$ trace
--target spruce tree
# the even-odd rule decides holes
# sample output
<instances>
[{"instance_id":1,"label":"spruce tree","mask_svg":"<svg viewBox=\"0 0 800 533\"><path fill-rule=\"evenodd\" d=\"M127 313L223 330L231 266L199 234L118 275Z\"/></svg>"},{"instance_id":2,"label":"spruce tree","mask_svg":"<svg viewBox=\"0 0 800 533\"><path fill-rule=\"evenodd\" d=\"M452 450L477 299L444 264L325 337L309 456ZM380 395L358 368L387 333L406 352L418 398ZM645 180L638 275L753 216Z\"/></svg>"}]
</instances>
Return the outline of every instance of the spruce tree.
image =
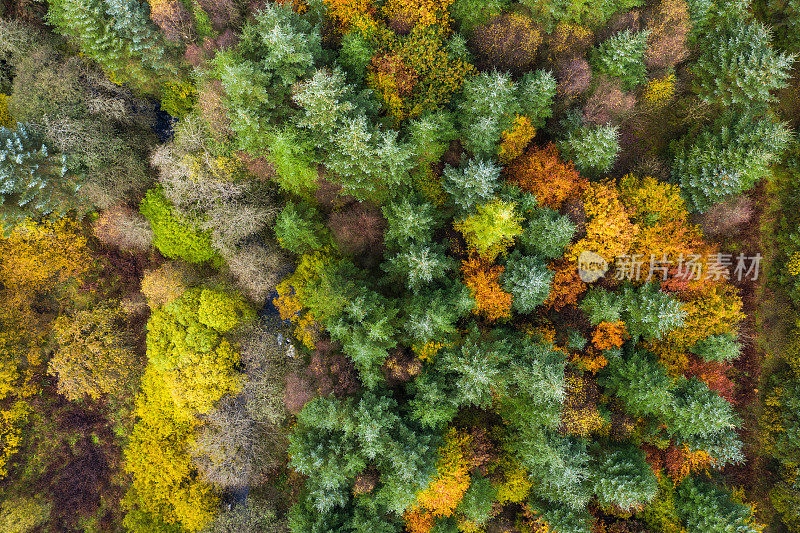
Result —
<instances>
[{"instance_id":1,"label":"spruce tree","mask_svg":"<svg viewBox=\"0 0 800 533\"><path fill-rule=\"evenodd\" d=\"M454 261L444 254L444 246L437 244L415 244L410 245L404 250L391 257L383 267L385 271L403 281L410 290L419 290L436 280L446 276L454 267Z\"/></svg>"},{"instance_id":2,"label":"spruce tree","mask_svg":"<svg viewBox=\"0 0 800 533\"><path fill-rule=\"evenodd\" d=\"M550 71L541 70L525 73L520 83L519 94L519 100L524 114L528 117L535 128L540 128L544 126L546 120L552 116L553 112L552 108L554 99L557 91L557 83L555 78Z\"/></svg>"},{"instance_id":3,"label":"spruce tree","mask_svg":"<svg viewBox=\"0 0 800 533\"><path fill-rule=\"evenodd\" d=\"M508 257L505 271L501 277L501 282L504 288L513 296L512 305L519 313L528 313L533 311L537 306L542 304L547 300L554 275L552 271L548 269L544 261L534 256L526 256L516 251Z\"/></svg>"},{"instance_id":4,"label":"spruce tree","mask_svg":"<svg viewBox=\"0 0 800 533\"><path fill-rule=\"evenodd\" d=\"M709 336L699 341L689 349L691 352L701 357L707 361L733 361L739 358L741 354L742 346L734 335L730 334L720 334Z\"/></svg>"},{"instance_id":5,"label":"spruce tree","mask_svg":"<svg viewBox=\"0 0 800 533\"><path fill-rule=\"evenodd\" d=\"M147 11L138 0L53 0L48 11L49 21L64 35L76 39L84 53L121 81L130 82L152 93L158 92L158 80L163 81L177 73L167 57L166 48L157 28L150 20Z\"/></svg>"},{"instance_id":6,"label":"spruce tree","mask_svg":"<svg viewBox=\"0 0 800 533\"><path fill-rule=\"evenodd\" d=\"M383 208L383 214L387 221L387 227L384 237L388 246L402 248L413 242L425 243L430 241L433 236L433 231L438 225L436 210L434 206L413 196L402 196Z\"/></svg>"},{"instance_id":7,"label":"spruce tree","mask_svg":"<svg viewBox=\"0 0 800 533\"><path fill-rule=\"evenodd\" d=\"M610 170L616 159L620 148L618 140L619 133L617 127L609 125L592 127L587 125L570 130L558 146L564 159L572 161L577 169L582 173L593 174L600 174Z\"/></svg>"},{"instance_id":8,"label":"spruce tree","mask_svg":"<svg viewBox=\"0 0 800 533\"><path fill-rule=\"evenodd\" d=\"M777 100L770 92L785 86L789 78L794 57L774 50L770 29L755 20L735 2L730 2L699 35L698 44L699 56L691 71L694 76L693 87L702 100L724 106L741 105L744 109L763 108L768 103Z\"/></svg>"},{"instance_id":9,"label":"spruce tree","mask_svg":"<svg viewBox=\"0 0 800 533\"><path fill-rule=\"evenodd\" d=\"M631 90L646 80L646 68L644 62L644 54L647 44L649 31L633 32L626 29L600 44L591 54L591 63L597 73L619 78L626 89Z\"/></svg>"},{"instance_id":10,"label":"spruce tree","mask_svg":"<svg viewBox=\"0 0 800 533\"><path fill-rule=\"evenodd\" d=\"M457 206L464 210L468 210L477 204L486 202L492 199L500 177L501 168L492 162L479 159L471 159L461 168L457 169L448 165L444 168L443 187L452 197Z\"/></svg>"},{"instance_id":11,"label":"spruce tree","mask_svg":"<svg viewBox=\"0 0 800 533\"><path fill-rule=\"evenodd\" d=\"M676 502L679 514L683 518L688 533L725 533L733 531L740 533L755 533L761 529L756 529L752 520L750 507L733 499L731 494L726 490L719 487L704 479L689 477L683 481L677 490L677 497Z\"/></svg>"},{"instance_id":12,"label":"spruce tree","mask_svg":"<svg viewBox=\"0 0 800 533\"><path fill-rule=\"evenodd\" d=\"M729 197L751 188L769 172L769 165L777 159L788 144L791 134L785 124L773 122L770 118L732 111L723 114L711 125L702 130L695 138L683 137L674 147L675 157L672 169L672 177L680 186L689 206L696 211L703 212Z\"/></svg>"},{"instance_id":13,"label":"spruce tree","mask_svg":"<svg viewBox=\"0 0 800 533\"><path fill-rule=\"evenodd\" d=\"M655 361L653 356L642 350L637 349L624 352L619 350L606 352L609 363L600 374L599 383L604 386L606 390L621 400L627 411L634 416L661 416L667 413L673 401L670 391L672 385L669 377L662 366Z\"/></svg>"},{"instance_id":14,"label":"spruce tree","mask_svg":"<svg viewBox=\"0 0 800 533\"><path fill-rule=\"evenodd\" d=\"M678 382L673 392L674 400L667 415L668 425L672 431L686 437L694 435L706 435L737 427L739 423L739 419L733 411L731 404L716 393L710 390L706 384L696 378L682 378Z\"/></svg>"},{"instance_id":15,"label":"spruce tree","mask_svg":"<svg viewBox=\"0 0 800 533\"><path fill-rule=\"evenodd\" d=\"M57 154L40 133L32 127L19 123L14 130L0 127L0 199L2 203L2 222L5 229L22 221L27 217L36 218L50 214L63 214L73 208L82 206L75 196L81 186L67 173L65 157L61 154Z\"/></svg>"},{"instance_id":16,"label":"spruce tree","mask_svg":"<svg viewBox=\"0 0 800 533\"><path fill-rule=\"evenodd\" d=\"M644 452L632 445L608 446L602 450L593 468L593 477L594 489L600 505L606 508L613 506L624 511L632 511L642 507L655 498L658 493L658 483L655 475L645 460Z\"/></svg>"},{"instance_id":17,"label":"spruce tree","mask_svg":"<svg viewBox=\"0 0 800 533\"><path fill-rule=\"evenodd\" d=\"M548 259L556 259L562 256L564 249L571 241L576 228L575 224L566 216L559 215L556 211L546 208L540 208L530 217L523 233L520 237L520 243L526 252L540 255Z\"/></svg>"}]
</instances>

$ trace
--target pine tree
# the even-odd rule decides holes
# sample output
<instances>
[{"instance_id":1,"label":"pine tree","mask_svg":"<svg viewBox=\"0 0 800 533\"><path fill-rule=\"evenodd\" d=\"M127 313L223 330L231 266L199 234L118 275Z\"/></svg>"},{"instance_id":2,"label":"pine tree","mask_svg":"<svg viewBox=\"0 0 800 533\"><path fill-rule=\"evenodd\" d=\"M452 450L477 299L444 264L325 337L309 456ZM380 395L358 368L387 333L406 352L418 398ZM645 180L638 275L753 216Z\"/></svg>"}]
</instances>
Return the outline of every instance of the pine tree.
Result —
<instances>
[{"instance_id":1,"label":"pine tree","mask_svg":"<svg viewBox=\"0 0 800 533\"><path fill-rule=\"evenodd\" d=\"M712 125L702 130L696 138L683 137L676 145L672 173L673 179L680 185L689 207L697 211L704 212L714 205L733 195L749 189L767 174L769 165L777 159L788 143L791 134L784 124L774 122L768 118L757 117L746 113L728 112L719 117Z\"/></svg>"},{"instance_id":2,"label":"pine tree","mask_svg":"<svg viewBox=\"0 0 800 533\"><path fill-rule=\"evenodd\" d=\"M515 252L508 257L505 271L501 276L501 284L513 296L512 305L519 313L529 313L547 300L554 275L547 267L542 260L534 256L525 256L518 252Z\"/></svg>"},{"instance_id":3,"label":"pine tree","mask_svg":"<svg viewBox=\"0 0 800 533\"><path fill-rule=\"evenodd\" d=\"M2 215L3 226L7 228L21 222L27 217L37 218L50 214L63 214L75 207L82 208L81 203L74 197L81 186L67 173L65 156L56 153L39 132L29 126L18 123L16 129L0 128L0 197L3 209Z\"/></svg>"},{"instance_id":4,"label":"pine tree","mask_svg":"<svg viewBox=\"0 0 800 533\"><path fill-rule=\"evenodd\" d=\"M632 32L626 29L600 44L591 54L591 64L598 73L619 78L627 90L631 90L635 88L646 80L646 69L644 61L644 53L646 48L649 31Z\"/></svg>"},{"instance_id":5,"label":"pine tree","mask_svg":"<svg viewBox=\"0 0 800 533\"><path fill-rule=\"evenodd\" d=\"M570 131L558 145L564 159L572 161L579 172L592 174L604 173L610 170L615 161L620 148L618 140L619 132L616 126L607 125L594 127L582 126Z\"/></svg>"},{"instance_id":6,"label":"pine tree","mask_svg":"<svg viewBox=\"0 0 800 533\"><path fill-rule=\"evenodd\" d=\"M692 68L694 89L703 100L724 106L741 105L745 109L763 108L767 104L777 99L770 92L785 86L789 78L794 57L774 50L770 30L762 24L755 21L735 3L731 3L699 34L698 43L699 56Z\"/></svg>"},{"instance_id":7,"label":"pine tree","mask_svg":"<svg viewBox=\"0 0 800 533\"><path fill-rule=\"evenodd\" d=\"M593 467L593 479L594 489L600 505L606 508L614 506L624 512L636 510L641 508L655 498L658 493L658 483L655 475L645 460L644 452L632 445L625 445L604 448Z\"/></svg>"},{"instance_id":8,"label":"pine tree","mask_svg":"<svg viewBox=\"0 0 800 533\"><path fill-rule=\"evenodd\" d=\"M448 165L444 168L443 179L443 187L452 197L457 206L464 210L468 210L478 203L483 203L492 199L500 177L501 168L490 161L478 159L471 159L461 168L457 169Z\"/></svg>"}]
</instances>

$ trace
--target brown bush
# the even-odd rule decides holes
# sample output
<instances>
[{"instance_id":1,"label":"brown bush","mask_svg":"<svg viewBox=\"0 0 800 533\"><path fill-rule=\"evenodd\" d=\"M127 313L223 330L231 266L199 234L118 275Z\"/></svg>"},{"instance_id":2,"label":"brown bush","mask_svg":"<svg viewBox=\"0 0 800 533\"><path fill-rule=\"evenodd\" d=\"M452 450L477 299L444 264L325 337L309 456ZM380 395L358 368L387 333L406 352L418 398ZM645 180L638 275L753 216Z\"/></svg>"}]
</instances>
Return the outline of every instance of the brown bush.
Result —
<instances>
[{"instance_id":1,"label":"brown bush","mask_svg":"<svg viewBox=\"0 0 800 533\"><path fill-rule=\"evenodd\" d=\"M398 348L393 351L384 364L384 372L390 384L396 384L405 383L409 381L419 374L423 366L422 361L412 353Z\"/></svg>"},{"instance_id":2,"label":"brown bush","mask_svg":"<svg viewBox=\"0 0 800 533\"><path fill-rule=\"evenodd\" d=\"M302 410L303 406L315 397L315 393L310 380L303 371L297 370L287 374L285 381L285 395L284 399L286 408L289 413L296 415Z\"/></svg>"},{"instance_id":3,"label":"brown bush","mask_svg":"<svg viewBox=\"0 0 800 533\"><path fill-rule=\"evenodd\" d=\"M220 80L213 80L203 86L199 92L196 107L199 111L200 115L217 141L224 142L233 135L231 128L231 121L227 113L227 109L223 101L224 89ZM188 54L189 48L186 49Z\"/></svg>"},{"instance_id":4,"label":"brown bush","mask_svg":"<svg viewBox=\"0 0 800 533\"><path fill-rule=\"evenodd\" d=\"M587 60L582 57L574 57L565 61L558 63L556 71L556 76L558 83L557 91L560 95L569 98L573 98L578 96L589 88L592 78L592 73L591 68Z\"/></svg>"},{"instance_id":5,"label":"brown bush","mask_svg":"<svg viewBox=\"0 0 800 533\"><path fill-rule=\"evenodd\" d=\"M338 184L329 181L323 177L323 173L321 171L316 182L315 198L322 208L327 209L333 209L342 207L351 202L356 201L353 196L341 194L342 187Z\"/></svg>"},{"instance_id":6,"label":"brown bush","mask_svg":"<svg viewBox=\"0 0 800 533\"><path fill-rule=\"evenodd\" d=\"M636 104L636 97L635 93L623 91L619 81L607 78L603 78L596 89L586 103L583 109L583 113L585 121L591 123L601 125L617 120L622 116L632 111Z\"/></svg>"},{"instance_id":7,"label":"brown bush","mask_svg":"<svg viewBox=\"0 0 800 533\"><path fill-rule=\"evenodd\" d=\"M242 162L249 173L259 180L265 182L274 179L277 175L275 169L266 157L254 157L243 151L235 151L235 156Z\"/></svg>"},{"instance_id":8,"label":"brown bush","mask_svg":"<svg viewBox=\"0 0 800 533\"><path fill-rule=\"evenodd\" d=\"M93 232L99 241L108 246L113 246L132 251L145 251L149 249L153 236L152 230L148 221L139 213L127 207L118 205L104 211L101 215L93 224Z\"/></svg>"},{"instance_id":9,"label":"brown bush","mask_svg":"<svg viewBox=\"0 0 800 533\"><path fill-rule=\"evenodd\" d=\"M497 16L485 24L477 27L473 33L472 42L486 68L494 67L505 70L510 70L518 72L529 69L533 64L537 50L542 41L541 31L534 23L532 19L520 13L506 13Z\"/></svg>"},{"instance_id":10,"label":"brown bush","mask_svg":"<svg viewBox=\"0 0 800 533\"><path fill-rule=\"evenodd\" d=\"M748 223L752 219L754 212L754 203L752 199L747 196L742 195L729 198L721 203L716 205L702 215L700 220L700 224L704 234L711 236L731 235L740 227Z\"/></svg>"},{"instance_id":11,"label":"brown bush","mask_svg":"<svg viewBox=\"0 0 800 533\"><path fill-rule=\"evenodd\" d=\"M355 479L353 485L353 494L357 496L370 493L374 490L379 480L379 472L373 468L369 468L358 474Z\"/></svg>"},{"instance_id":12,"label":"brown bush","mask_svg":"<svg viewBox=\"0 0 800 533\"><path fill-rule=\"evenodd\" d=\"M339 351L341 346L327 338L317 341L306 371L317 391L322 397L331 394L341 398L355 394L360 388L361 384L353 362Z\"/></svg>"},{"instance_id":13,"label":"brown bush","mask_svg":"<svg viewBox=\"0 0 800 533\"><path fill-rule=\"evenodd\" d=\"M386 225L379 208L369 202L353 202L331 214L327 224L339 249L344 253L354 255L360 255L369 252L372 256L381 252L383 245L383 235Z\"/></svg>"},{"instance_id":14,"label":"brown bush","mask_svg":"<svg viewBox=\"0 0 800 533\"><path fill-rule=\"evenodd\" d=\"M253 242L223 253L226 263L231 275L235 279L240 290L250 299L258 304L263 304L278 282L286 259L282 252L276 247L261 244Z\"/></svg>"},{"instance_id":15,"label":"brown bush","mask_svg":"<svg viewBox=\"0 0 800 533\"><path fill-rule=\"evenodd\" d=\"M635 32L640 30L641 26L641 20L640 11L633 11L618 13L612 16L602 31L598 32L597 41L602 42L608 39L617 33L627 30Z\"/></svg>"},{"instance_id":16,"label":"brown bush","mask_svg":"<svg viewBox=\"0 0 800 533\"><path fill-rule=\"evenodd\" d=\"M198 0L198 3L206 13L208 15L214 29L221 32L227 28L235 27L242 19L242 14L235 0Z\"/></svg>"},{"instance_id":17,"label":"brown bush","mask_svg":"<svg viewBox=\"0 0 800 533\"><path fill-rule=\"evenodd\" d=\"M661 2L647 11L644 16L646 28L650 30L647 48L645 52L645 63L648 68L656 70L673 67L687 58L689 54L686 42L690 27L690 20L688 7L685 0L662 0Z\"/></svg>"},{"instance_id":18,"label":"brown bush","mask_svg":"<svg viewBox=\"0 0 800 533\"><path fill-rule=\"evenodd\" d=\"M193 267L185 262L168 262L155 269L145 271L141 284L141 292L147 299L148 303L152 309L165 305L181 296L185 290L197 283L199 278Z\"/></svg>"}]
</instances>

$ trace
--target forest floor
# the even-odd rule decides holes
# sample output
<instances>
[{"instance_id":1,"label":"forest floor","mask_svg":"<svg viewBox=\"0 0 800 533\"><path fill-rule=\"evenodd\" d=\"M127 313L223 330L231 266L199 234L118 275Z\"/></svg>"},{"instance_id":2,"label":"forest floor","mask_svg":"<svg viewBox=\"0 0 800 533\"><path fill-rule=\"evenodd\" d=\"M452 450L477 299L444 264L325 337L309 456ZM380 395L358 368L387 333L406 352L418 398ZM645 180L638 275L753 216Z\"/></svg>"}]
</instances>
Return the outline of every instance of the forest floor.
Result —
<instances>
[{"instance_id":1,"label":"forest floor","mask_svg":"<svg viewBox=\"0 0 800 533\"><path fill-rule=\"evenodd\" d=\"M739 334L744 346L742 356L733 363L733 377L737 387L735 397L736 401L735 408L743 422L740 434L744 444L745 464L725 468L725 476L730 485L745 488L749 497L758 503L758 507L763 519L772 514L768 502L769 473L765 469L765 463L761 453L760 423L761 411L760 394L764 365L769 358L760 339L764 332L764 315L762 311L763 297L766 290L766 271L768 264L767 259L762 259L759 275L755 281L745 276L741 281L732 276L731 283L737 288L742 299L745 318L739 327ZM732 253L734 258L741 252L748 257L766 254L763 230L766 221L771 219L771 198L768 192L768 185L762 182L748 193L753 209L752 219L722 243L721 249L722 253Z\"/></svg>"}]
</instances>

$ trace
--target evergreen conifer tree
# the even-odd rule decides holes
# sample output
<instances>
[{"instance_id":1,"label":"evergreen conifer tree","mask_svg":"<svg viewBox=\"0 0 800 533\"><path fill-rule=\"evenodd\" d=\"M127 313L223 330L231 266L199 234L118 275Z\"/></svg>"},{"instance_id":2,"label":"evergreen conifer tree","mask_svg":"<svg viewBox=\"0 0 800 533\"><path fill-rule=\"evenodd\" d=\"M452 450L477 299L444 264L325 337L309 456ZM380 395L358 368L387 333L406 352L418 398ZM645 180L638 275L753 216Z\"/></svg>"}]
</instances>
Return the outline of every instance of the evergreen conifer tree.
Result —
<instances>
[{"instance_id":1,"label":"evergreen conifer tree","mask_svg":"<svg viewBox=\"0 0 800 533\"><path fill-rule=\"evenodd\" d=\"M53 213L61 214L81 205L75 197L80 185L68 175L64 156L55 152L38 131L31 127L18 123L15 129L0 127L0 201L2 201L2 220L5 227L13 226L28 217L36 218Z\"/></svg>"},{"instance_id":2,"label":"evergreen conifer tree","mask_svg":"<svg viewBox=\"0 0 800 533\"><path fill-rule=\"evenodd\" d=\"M746 109L762 108L768 103L776 100L771 92L785 86L789 78L794 57L774 50L770 29L755 20L735 2L730 2L698 35L698 48L700 55L692 68L694 89L703 100L725 106L739 105Z\"/></svg>"},{"instance_id":3,"label":"evergreen conifer tree","mask_svg":"<svg viewBox=\"0 0 800 533\"><path fill-rule=\"evenodd\" d=\"M616 126L609 125L592 127L587 125L570 130L558 146L564 158L572 161L577 169L582 173L595 174L603 173L610 170L616 159L620 148L618 140L619 132Z\"/></svg>"},{"instance_id":4,"label":"evergreen conifer tree","mask_svg":"<svg viewBox=\"0 0 800 533\"><path fill-rule=\"evenodd\" d=\"M525 313L532 312L537 306L542 304L547 300L554 275L547 267L542 260L534 256L526 256L516 251L507 260L506 270L501 277L501 282L504 288L513 296L512 305L518 312Z\"/></svg>"},{"instance_id":5,"label":"evergreen conifer tree","mask_svg":"<svg viewBox=\"0 0 800 533\"><path fill-rule=\"evenodd\" d=\"M646 77L646 69L644 61L644 55L649 34L648 30L637 32L632 32L626 29L600 44L592 53L591 62L594 68L598 73L619 78L626 89L631 90L645 81Z\"/></svg>"}]
</instances>

